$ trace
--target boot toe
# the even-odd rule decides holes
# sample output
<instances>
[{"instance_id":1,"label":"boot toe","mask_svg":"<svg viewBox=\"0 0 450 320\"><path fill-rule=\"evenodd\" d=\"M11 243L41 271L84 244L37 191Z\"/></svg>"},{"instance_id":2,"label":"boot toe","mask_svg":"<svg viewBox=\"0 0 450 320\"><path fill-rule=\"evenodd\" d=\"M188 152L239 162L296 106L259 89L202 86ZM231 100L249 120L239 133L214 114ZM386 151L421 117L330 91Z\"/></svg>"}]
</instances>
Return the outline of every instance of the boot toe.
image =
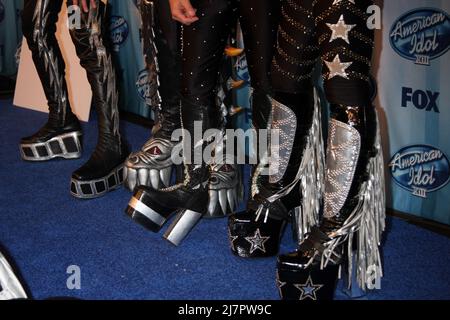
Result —
<instances>
[{"instance_id":1,"label":"boot toe","mask_svg":"<svg viewBox=\"0 0 450 320\"><path fill-rule=\"evenodd\" d=\"M277 264L277 284L282 300L331 300L333 299L338 277L339 266L331 264L321 270L320 262L315 261L310 263L310 258L304 255L300 252L296 251L291 253L279 256Z\"/></svg>"},{"instance_id":2,"label":"boot toe","mask_svg":"<svg viewBox=\"0 0 450 320\"><path fill-rule=\"evenodd\" d=\"M276 255L278 252L282 230L284 225L284 221L267 218L269 219L266 223L258 221L255 221L255 214L251 212L244 212L246 213L232 215L229 219L228 226L231 248L232 251L235 255L246 258L269 257Z\"/></svg>"}]
</instances>

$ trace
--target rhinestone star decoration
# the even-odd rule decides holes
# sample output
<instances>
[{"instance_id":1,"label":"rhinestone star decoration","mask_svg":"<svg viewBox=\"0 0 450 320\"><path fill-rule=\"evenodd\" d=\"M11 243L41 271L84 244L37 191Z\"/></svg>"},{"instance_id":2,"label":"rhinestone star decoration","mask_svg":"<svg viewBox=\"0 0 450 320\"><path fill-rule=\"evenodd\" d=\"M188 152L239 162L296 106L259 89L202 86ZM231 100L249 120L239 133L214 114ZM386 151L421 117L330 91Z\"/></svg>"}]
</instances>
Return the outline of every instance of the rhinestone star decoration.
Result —
<instances>
[{"instance_id":1,"label":"rhinestone star decoration","mask_svg":"<svg viewBox=\"0 0 450 320\"><path fill-rule=\"evenodd\" d=\"M332 33L330 40L330 42L331 42L337 39L342 39L348 43L349 45L350 43L349 36L349 32L357 25L347 25L344 20L344 16L342 14L336 24L331 24L327 23L327 26L331 29Z\"/></svg>"},{"instance_id":2,"label":"rhinestone star decoration","mask_svg":"<svg viewBox=\"0 0 450 320\"><path fill-rule=\"evenodd\" d=\"M339 55L340 54L337 54L334 59L334 60L330 62L326 61L325 62L330 72L328 79L338 76L348 79L348 75L346 71L346 69L350 67L350 66L354 62L341 62Z\"/></svg>"},{"instance_id":3,"label":"rhinestone star decoration","mask_svg":"<svg viewBox=\"0 0 450 320\"><path fill-rule=\"evenodd\" d=\"M317 300L316 292L321 288L324 286L322 285L317 285L313 284L311 277L312 276L309 276L307 282L304 284L294 284L294 285L297 289L301 291L301 295L299 299L300 300L304 300L308 298L312 299L313 300Z\"/></svg>"},{"instance_id":4,"label":"rhinestone star decoration","mask_svg":"<svg viewBox=\"0 0 450 320\"><path fill-rule=\"evenodd\" d=\"M240 237L236 236L232 236L231 232L230 231L229 229L228 232L230 240L230 244L233 249L234 247L234 242Z\"/></svg>"},{"instance_id":5,"label":"rhinestone star decoration","mask_svg":"<svg viewBox=\"0 0 450 320\"><path fill-rule=\"evenodd\" d=\"M333 4L331 5L335 5L341 3L343 1L347 1L353 4L355 4L355 0L334 0Z\"/></svg>"},{"instance_id":6,"label":"rhinestone star decoration","mask_svg":"<svg viewBox=\"0 0 450 320\"><path fill-rule=\"evenodd\" d=\"M279 280L278 273L277 275L277 280L276 278L277 285L279 292L280 297L283 298L283 294L282 289L286 284L286 282L283 282Z\"/></svg>"},{"instance_id":7,"label":"rhinestone star decoration","mask_svg":"<svg viewBox=\"0 0 450 320\"><path fill-rule=\"evenodd\" d=\"M258 228L255 233L253 237L245 237L245 240L249 242L251 244L250 253L252 253L258 249L265 253L266 251L265 246L265 242L267 242L270 238L270 236L266 237L263 237L261 236L259 228Z\"/></svg>"}]
</instances>

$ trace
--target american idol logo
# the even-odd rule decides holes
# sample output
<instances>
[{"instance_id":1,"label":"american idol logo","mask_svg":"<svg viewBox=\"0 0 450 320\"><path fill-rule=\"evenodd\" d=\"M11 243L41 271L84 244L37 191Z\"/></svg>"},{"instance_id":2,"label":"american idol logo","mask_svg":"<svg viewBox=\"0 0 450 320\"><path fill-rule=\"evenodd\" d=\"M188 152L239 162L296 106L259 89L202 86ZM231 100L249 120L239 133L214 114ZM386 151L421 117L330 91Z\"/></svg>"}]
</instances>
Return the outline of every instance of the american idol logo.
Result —
<instances>
[{"instance_id":1,"label":"american idol logo","mask_svg":"<svg viewBox=\"0 0 450 320\"><path fill-rule=\"evenodd\" d=\"M416 64L429 65L431 60L435 59L447 52L450 46L450 18L448 14L441 10L433 8L419 8L406 13L393 23L390 33L390 43L394 50L401 56L409 60L415 61Z\"/></svg>"},{"instance_id":2,"label":"american idol logo","mask_svg":"<svg viewBox=\"0 0 450 320\"><path fill-rule=\"evenodd\" d=\"M428 193L436 191L448 184L450 177L450 163L446 155L440 150L434 147L426 145L411 145L403 148L394 155L391 160L389 165L392 176L395 182L401 187L409 191L414 195L419 197L426 198Z\"/></svg>"},{"instance_id":3,"label":"american idol logo","mask_svg":"<svg viewBox=\"0 0 450 320\"><path fill-rule=\"evenodd\" d=\"M149 74L147 69L143 69L145 70L140 71L137 78L136 85L139 96L145 101L147 105L152 105L152 102L150 92Z\"/></svg>"},{"instance_id":4,"label":"american idol logo","mask_svg":"<svg viewBox=\"0 0 450 320\"><path fill-rule=\"evenodd\" d=\"M0 23L3 22L3 21L5 17L5 8L2 2L0 0Z\"/></svg>"},{"instance_id":5,"label":"american idol logo","mask_svg":"<svg viewBox=\"0 0 450 320\"><path fill-rule=\"evenodd\" d=\"M112 16L110 22L110 37L113 47L113 51L118 52L120 48L120 47L126 40L129 34L129 27L127 22L123 17L119 16Z\"/></svg>"}]
</instances>

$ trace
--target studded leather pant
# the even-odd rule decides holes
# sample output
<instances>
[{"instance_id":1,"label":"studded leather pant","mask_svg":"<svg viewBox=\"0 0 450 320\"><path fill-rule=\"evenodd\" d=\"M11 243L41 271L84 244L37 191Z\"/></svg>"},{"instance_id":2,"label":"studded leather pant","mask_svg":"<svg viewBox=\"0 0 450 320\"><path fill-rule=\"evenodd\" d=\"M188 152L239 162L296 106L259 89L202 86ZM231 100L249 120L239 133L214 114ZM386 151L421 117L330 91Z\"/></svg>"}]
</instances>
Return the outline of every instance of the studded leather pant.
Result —
<instances>
[{"instance_id":1,"label":"studded leather pant","mask_svg":"<svg viewBox=\"0 0 450 320\"><path fill-rule=\"evenodd\" d=\"M189 26L184 26L182 34L182 97L191 103L210 106L214 104L219 70L227 40L236 18L240 20L244 38L246 56L251 79L251 84L254 89L266 92L270 91L270 69L276 30L276 22L278 14L278 1L274 0L192 0L192 6L197 9L198 21Z\"/></svg>"}]
</instances>

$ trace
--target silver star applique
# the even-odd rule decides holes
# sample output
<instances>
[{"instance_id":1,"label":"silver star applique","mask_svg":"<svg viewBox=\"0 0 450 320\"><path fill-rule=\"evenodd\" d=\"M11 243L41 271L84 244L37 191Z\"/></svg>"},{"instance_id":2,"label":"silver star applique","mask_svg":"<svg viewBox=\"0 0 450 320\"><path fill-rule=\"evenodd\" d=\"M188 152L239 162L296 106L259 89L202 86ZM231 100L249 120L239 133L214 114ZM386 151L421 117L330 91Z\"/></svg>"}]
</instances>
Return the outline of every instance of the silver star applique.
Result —
<instances>
[{"instance_id":1,"label":"silver star applique","mask_svg":"<svg viewBox=\"0 0 450 320\"><path fill-rule=\"evenodd\" d=\"M336 24L331 24L327 23L327 26L331 29L332 33L330 40L330 42L331 42L337 39L342 39L348 43L349 44L350 44L349 35L350 31L357 25L347 25L345 22L344 17L342 14Z\"/></svg>"},{"instance_id":2,"label":"silver star applique","mask_svg":"<svg viewBox=\"0 0 450 320\"><path fill-rule=\"evenodd\" d=\"M255 233L253 237L245 237L245 240L249 242L251 244L250 253L252 253L258 249L265 253L266 251L265 246L265 242L267 242L270 238L270 236L266 237L263 237L261 236L259 228L255 231Z\"/></svg>"},{"instance_id":3,"label":"silver star applique","mask_svg":"<svg viewBox=\"0 0 450 320\"><path fill-rule=\"evenodd\" d=\"M348 75L346 71L346 69L350 67L351 66L353 62L341 62L339 55L338 53L331 62L325 61L325 62L330 72L328 79L335 78L333 77L339 76L348 79Z\"/></svg>"},{"instance_id":4,"label":"silver star applique","mask_svg":"<svg viewBox=\"0 0 450 320\"><path fill-rule=\"evenodd\" d=\"M278 273L277 275L277 280L276 278L277 285L279 292L280 297L283 299L283 294L282 289L286 284L286 282L283 282L279 280Z\"/></svg>"},{"instance_id":5,"label":"silver star applique","mask_svg":"<svg viewBox=\"0 0 450 320\"><path fill-rule=\"evenodd\" d=\"M317 285L313 284L311 277L312 276L309 276L306 283L304 284L294 284L294 285L297 289L301 291L301 295L299 299L300 300L304 300L308 298L309 298L313 300L317 300L316 292L321 288L324 286L322 285Z\"/></svg>"},{"instance_id":6,"label":"silver star applique","mask_svg":"<svg viewBox=\"0 0 450 320\"><path fill-rule=\"evenodd\" d=\"M343 1L347 1L353 4L355 4L355 0L334 0L333 4L331 5L335 5L341 3Z\"/></svg>"},{"instance_id":7,"label":"silver star applique","mask_svg":"<svg viewBox=\"0 0 450 320\"><path fill-rule=\"evenodd\" d=\"M238 236L232 236L231 232L229 229L228 232L230 240L230 244L233 249L234 249L234 242L240 237Z\"/></svg>"}]
</instances>

